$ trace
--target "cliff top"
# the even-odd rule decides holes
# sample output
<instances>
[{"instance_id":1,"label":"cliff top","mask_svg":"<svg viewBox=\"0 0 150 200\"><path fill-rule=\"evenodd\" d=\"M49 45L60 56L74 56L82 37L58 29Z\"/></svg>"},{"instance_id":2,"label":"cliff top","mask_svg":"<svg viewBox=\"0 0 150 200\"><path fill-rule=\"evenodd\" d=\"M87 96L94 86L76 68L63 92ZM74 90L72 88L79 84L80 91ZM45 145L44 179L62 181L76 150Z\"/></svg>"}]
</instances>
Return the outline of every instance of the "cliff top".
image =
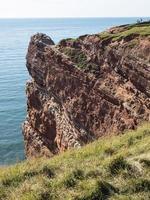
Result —
<instances>
[{"instance_id":1,"label":"cliff top","mask_svg":"<svg viewBox=\"0 0 150 200\"><path fill-rule=\"evenodd\" d=\"M122 199L149 200L150 182L149 178L150 176L149 166L150 168L150 124L145 124L137 129L136 131L130 131L123 135L104 138L94 142L78 150L70 150L49 160L45 158L38 159L34 159L30 161L25 161L19 164L13 166L0 168L0 199L3 200L54 200L70 200L101 200L108 199L115 200Z\"/></svg>"},{"instance_id":2,"label":"cliff top","mask_svg":"<svg viewBox=\"0 0 150 200\"><path fill-rule=\"evenodd\" d=\"M150 21L145 22L132 24L128 24L114 27L107 30L98 34L94 34L98 36L99 35L101 39L112 38L113 41L120 39L122 39L133 34L136 36L149 36L150 34ZM81 39L89 35L81 36L77 39L79 39ZM73 40L75 41L76 39L70 38L66 39L69 40Z\"/></svg>"}]
</instances>

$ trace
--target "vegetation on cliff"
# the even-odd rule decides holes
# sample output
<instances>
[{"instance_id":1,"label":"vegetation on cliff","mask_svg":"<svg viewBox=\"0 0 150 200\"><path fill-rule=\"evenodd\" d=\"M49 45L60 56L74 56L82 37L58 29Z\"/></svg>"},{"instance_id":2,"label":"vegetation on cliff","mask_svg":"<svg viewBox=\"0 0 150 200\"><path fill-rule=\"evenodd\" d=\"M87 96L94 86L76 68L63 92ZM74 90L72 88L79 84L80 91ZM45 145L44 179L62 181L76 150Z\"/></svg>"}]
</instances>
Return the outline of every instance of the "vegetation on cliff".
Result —
<instances>
[{"instance_id":1,"label":"vegetation on cliff","mask_svg":"<svg viewBox=\"0 0 150 200\"><path fill-rule=\"evenodd\" d=\"M150 34L150 22L143 22L143 23L127 25L122 26L118 27L118 31L115 30L117 29L110 29L110 31L107 31L100 33L100 38L104 39L109 38L113 40L111 41L116 41L127 37L134 36L149 36Z\"/></svg>"},{"instance_id":2,"label":"vegetation on cliff","mask_svg":"<svg viewBox=\"0 0 150 200\"><path fill-rule=\"evenodd\" d=\"M1 167L0 172L0 199L3 200L61 200L104 200L108 199L115 200L127 200L131 199L138 200L146 200L150 199L150 124L144 124L135 131L131 131L117 136L102 138L80 149L76 150L73 149L54 157L55 158L49 159L41 158L23 162L14 166L6 167Z\"/></svg>"},{"instance_id":3,"label":"vegetation on cliff","mask_svg":"<svg viewBox=\"0 0 150 200\"><path fill-rule=\"evenodd\" d=\"M133 24L129 24L111 28L99 34L93 35L88 35L80 36L79 38L75 39L72 38L64 39L59 43L62 52L68 56L76 65L79 68L85 71L90 72L94 74L98 74L99 66L97 62L89 60L89 58L84 51L84 48L81 48L82 45L80 43L87 37L93 36L98 37L97 39L99 38L101 44L103 45L103 44L107 46L118 42L119 46L121 46L120 41L124 39L123 43L127 42L128 43L126 48L129 47L129 50L139 45L140 39L144 38L145 37L149 38L150 36L150 22L148 21L146 22L139 23Z\"/></svg>"}]
</instances>

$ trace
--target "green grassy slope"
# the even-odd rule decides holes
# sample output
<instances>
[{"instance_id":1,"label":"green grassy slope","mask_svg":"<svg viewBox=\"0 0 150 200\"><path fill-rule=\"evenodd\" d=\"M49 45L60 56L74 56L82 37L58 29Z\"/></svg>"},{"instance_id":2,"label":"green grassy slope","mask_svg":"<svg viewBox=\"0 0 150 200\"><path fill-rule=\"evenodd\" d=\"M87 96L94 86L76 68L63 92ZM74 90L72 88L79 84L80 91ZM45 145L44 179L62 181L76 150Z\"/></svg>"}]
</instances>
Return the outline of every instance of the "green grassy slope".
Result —
<instances>
[{"instance_id":1,"label":"green grassy slope","mask_svg":"<svg viewBox=\"0 0 150 200\"><path fill-rule=\"evenodd\" d=\"M0 168L0 199L9 200L65 200L104 200L108 199L115 200L127 200L131 199L142 200L146 200L150 199L150 124L145 124L136 130L128 132L119 136L115 136L108 138L103 138L80 149L76 150L71 150L61 154L51 159L36 159L29 161L25 161L19 164L13 166Z\"/></svg>"},{"instance_id":2,"label":"green grassy slope","mask_svg":"<svg viewBox=\"0 0 150 200\"><path fill-rule=\"evenodd\" d=\"M113 40L111 41L115 41L120 40L124 38L132 35L141 36L150 36L150 22L146 22L144 23L135 24L127 25L122 27L122 31L121 29L118 33L110 33L106 31L105 31L101 33L100 32L100 37L103 39L107 39L109 38Z\"/></svg>"}]
</instances>

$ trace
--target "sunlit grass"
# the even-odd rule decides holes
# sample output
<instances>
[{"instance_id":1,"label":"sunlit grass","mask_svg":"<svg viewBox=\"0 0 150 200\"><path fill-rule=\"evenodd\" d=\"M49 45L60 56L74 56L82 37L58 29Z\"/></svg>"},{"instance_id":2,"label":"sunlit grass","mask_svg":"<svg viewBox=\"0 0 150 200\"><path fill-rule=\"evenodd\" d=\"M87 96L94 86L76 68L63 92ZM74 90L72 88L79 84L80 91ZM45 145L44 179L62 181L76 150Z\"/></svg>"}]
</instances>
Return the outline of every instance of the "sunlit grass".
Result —
<instances>
[{"instance_id":1,"label":"sunlit grass","mask_svg":"<svg viewBox=\"0 0 150 200\"><path fill-rule=\"evenodd\" d=\"M101 33L100 34L100 38L103 39L109 39L113 41L116 41L127 37L133 35L145 36L149 36L150 34L150 23L146 23L148 24L137 24L129 25L125 27L124 27L123 31L119 31L118 33L111 33L106 31Z\"/></svg>"},{"instance_id":2,"label":"sunlit grass","mask_svg":"<svg viewBox=\"0 0 150 200\"><path fill-rule=\"evenodd\" d=\"M3 200L54 200L61 200L86 200L113 199L111 200L121 199L149 200L150 182L150 172L149 168L150 158L150 124L146 123L140 127L135 131L129 131L121 135L117 136L102 138L78 150L73 149L54 157L51 159L40 158L22 162L13 166L5 167L0 167L0 199Z\"/></svg>"}]
</instances>

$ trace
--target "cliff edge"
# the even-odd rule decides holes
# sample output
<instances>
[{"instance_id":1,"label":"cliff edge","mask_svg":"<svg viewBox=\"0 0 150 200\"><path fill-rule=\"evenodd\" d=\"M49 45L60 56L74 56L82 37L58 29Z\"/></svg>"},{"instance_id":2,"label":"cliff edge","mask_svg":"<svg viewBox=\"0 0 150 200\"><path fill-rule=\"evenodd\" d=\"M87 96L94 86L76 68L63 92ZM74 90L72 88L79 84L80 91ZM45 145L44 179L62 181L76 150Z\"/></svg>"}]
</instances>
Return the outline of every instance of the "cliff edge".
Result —
<instances>
[{"instance_id":1,"label":"cliff edge","mask_svg":"<svg viewBox=\"0 0 150 200\"><path fill-rule=\"evenodd\" d=\"M37 34L32 37L29 46L27 56L27 68L32 78L27 84L26 88L27 98L27 117L23 127L23 132L25 143L25 148L27 157L46 156L50 157L59 152L74 147L78 148L85 144L103 136L115 133L120 133L127 129L135 129L140 122L145 121L150 121L150 22L140 23L141 24L126 25L112 28L99 34L82 36L76 39L70 39L62 40L59 44L55 45L51 38L43 34Z\"/></svg>"}]
</instances>

